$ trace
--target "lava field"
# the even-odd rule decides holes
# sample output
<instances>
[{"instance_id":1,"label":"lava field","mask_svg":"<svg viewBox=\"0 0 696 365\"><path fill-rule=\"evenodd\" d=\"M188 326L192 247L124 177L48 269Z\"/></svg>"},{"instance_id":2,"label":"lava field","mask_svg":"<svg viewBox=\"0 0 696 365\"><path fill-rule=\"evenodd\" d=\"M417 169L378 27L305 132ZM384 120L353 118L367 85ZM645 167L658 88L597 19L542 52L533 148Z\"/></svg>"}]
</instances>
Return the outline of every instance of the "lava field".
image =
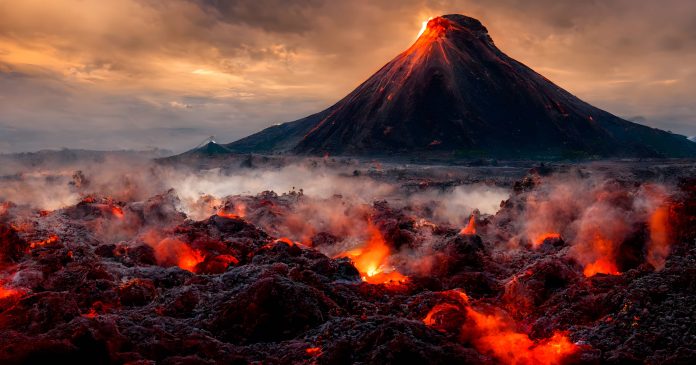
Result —
<instances>
[{"instance_id":1,"label":"lava field","mask_svg":"<svg viewBox=\"0 0 696 365\"><path fill-rule=\"evenodd\" d=\"M318 182L325 190L295 186L286 192L260 191L222 196L211 191L235 173L218 171L222 179L197 186L193 195L182 195L182 182L145 189L133 177L121 176L118 189L106 188L92 172L75 172L62 176L23 174L4 176L0 210L0 363L179 364L583 364L688 364L696 359L696 185L693 170L667 166L663 170L646 163L617 172L613 166L537 165L506 177L501 167L477 175L468 170L457 175L376 165L347 167L333 189L329 179ZM53 185L72 194L68 203L50 209L15 198L30 181L41 181L34 193ZM356 199L363 191L349 189L365 185L380 198ZM310 175L323 168L315 162L303 172ZM447 205L458 199L468 202L467 209ZM477 206L483 201L495 203L494 209ZM502 199L491 191L504 192Z\"/></svg>"}]
</instances>

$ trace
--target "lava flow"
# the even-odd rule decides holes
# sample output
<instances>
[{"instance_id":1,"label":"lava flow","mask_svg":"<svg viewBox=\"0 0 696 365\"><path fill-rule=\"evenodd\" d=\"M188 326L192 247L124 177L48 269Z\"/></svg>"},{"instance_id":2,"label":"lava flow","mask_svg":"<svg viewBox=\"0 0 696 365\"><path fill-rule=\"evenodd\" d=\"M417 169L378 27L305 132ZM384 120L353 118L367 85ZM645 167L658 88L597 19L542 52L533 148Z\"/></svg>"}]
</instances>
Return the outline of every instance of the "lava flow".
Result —
<instances>
[{"instance_id":1,"label":"lava flow","mask_svg":"<svg viewBox=\"0 0 696 365\"><path fill-rule=\"evenodd\" d=\"M598 234L594 236L591 244L593 255L600 257L595 260L588 263L583 270L583 274L588 277L598 274L620 275L615 259L615 255L614 250L616 245L612 241L602 237Z\"/></svg>"},{"instance_id":2,"label":"lava flow","mask_svg":"<svg viewBox=\"0 0 696 365\"><path fill-rule=\"evenodd\" d=\"M489 314L473 308L470 303L469 299L464 293L455 290L441 293L444 299L450 301L441 303L434 306L423 319L423 323L445 333L452 332L462 341L471 343L480 351L490 355L505 364L530 365L545 365L560 364L571 355L579 351L579 347L570 340L566 335L556 331L549 338L533 340L526 334L515 330L515 322L499 309L489 309L493 313Z\"/></svg>"},{"instance_id":3,"label":"lava flow","mask_svg":"<svg viewBox=\"0 0 696 365\"><path fill-rule=\"evenodd\" d=\"M420 42L421 44L426 43L432 42L436 40L445 36L448 30L458 27L453 22L442 17L434 17L436 18L431 18L424 22L421 29L418 34L417 43Z\"/></svg>"},{"instance_id":4,"label":"lava flow","mask_svg":"<svg viewBox=\"0 0 696 365\"><path fill-rule=\"evenodd\" d=\"M537 247L543 243L547 240L557 240L561 239L561 235L558 233L547 232L549 233L544 233L540 235L536 236L536 237L533 241L534 248L535 247Z\"/></svg>"},{"instance_id":5,"label":"lava flow","mask_svg":"<svg viewBox=\"0 0 696 365\"><path fill-rule=\"evenodd\" d=\"M367 227L369 238L362 246L340 254L336 257L349 257L360 273L363 281L374 284L388 283L392 282L396 283L405 281L408 278L391 267L387 267L387 259L389 258L391 251L379 229L370 221Z\"/></svg>"},{"instance_id":6,"label":"lava flow","mask_svg":"<svg viewBox=\"0 0 696 365\"><path fill-rule=\"evenodd\" d=\"M503 363L508 364L528 365L537 364L561 364L565 358L578 351L578 346L571 341L566 335L555 331L550 338L534 341L527 335L514 330L508 320L498 314L483 314L469 307L466 318L470 319L470 324L462 331L471 331L472 335L467 333L462 336L468 338L477 348L485 353L489 353Z\"/></svg>"}]
</instances>

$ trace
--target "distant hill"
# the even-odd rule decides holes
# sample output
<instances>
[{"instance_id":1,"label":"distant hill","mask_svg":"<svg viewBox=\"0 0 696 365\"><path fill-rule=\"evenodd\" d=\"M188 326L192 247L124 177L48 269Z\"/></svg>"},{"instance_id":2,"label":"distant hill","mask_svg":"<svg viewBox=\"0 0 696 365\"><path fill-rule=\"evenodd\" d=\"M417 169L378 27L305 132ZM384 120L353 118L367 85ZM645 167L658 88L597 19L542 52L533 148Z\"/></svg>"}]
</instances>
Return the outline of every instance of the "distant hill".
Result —
<instances>
[{"instance_id":1,"label":"distant hill","mask_svg":"<svg viewBox=\"0 0 696 365\"><path fill-rule=\"evenodd\" d=\"M4 154L0 154L0 162L5 161L14 161L29 165L42 165L54 163L66 163L78 161L93 161L98 162L110 157L134 157L146 159L160 158L171 155L173 151L160 149L144 150L143 151L133 150L99 151L95 150L75 149L69 149L66 148L57 150L42 150L34 152L27 152Z\"/></svg>"},{"instance_id":2,"label":"distant hill","mask_svg":"<svg viewBox=\"0 0 696 365\"><path fill-rule=\"evenodd\" d=\"M210 137L196 147L179 155L179 156L184 157L208 157L220 155L226 155L234 152L226 147L215 142L214 137Z\"/></svg>"}]
</instances>

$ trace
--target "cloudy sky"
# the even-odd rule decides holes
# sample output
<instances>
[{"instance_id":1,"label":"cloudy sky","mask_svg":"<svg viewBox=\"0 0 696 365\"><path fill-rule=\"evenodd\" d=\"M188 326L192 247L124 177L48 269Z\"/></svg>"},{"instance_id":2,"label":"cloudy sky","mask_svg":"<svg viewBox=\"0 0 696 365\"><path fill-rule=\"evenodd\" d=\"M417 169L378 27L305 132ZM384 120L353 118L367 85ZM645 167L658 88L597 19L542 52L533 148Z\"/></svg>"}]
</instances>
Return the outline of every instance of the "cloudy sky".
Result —
<instances>
[{"instance_id":1,"label":"cloudy sky","mask_svg":"<svg viewBox=\"0 0 696 365\"><path fill-rule=\"evenodd\" d=\"M182 152L214 134L220 142L229 142L273 124L293 120L325 108L341 98L414 41L423 21L438 14L459 13L476 17L487 26L496 44L503 50L586 101L625 118L686 135L696 135L696 0L641 1L637 0L477 0L443 1L231 0L0 0L0 153L67 147L98 149L140 149L158 147Z\"/></svg>"}]
</instances>

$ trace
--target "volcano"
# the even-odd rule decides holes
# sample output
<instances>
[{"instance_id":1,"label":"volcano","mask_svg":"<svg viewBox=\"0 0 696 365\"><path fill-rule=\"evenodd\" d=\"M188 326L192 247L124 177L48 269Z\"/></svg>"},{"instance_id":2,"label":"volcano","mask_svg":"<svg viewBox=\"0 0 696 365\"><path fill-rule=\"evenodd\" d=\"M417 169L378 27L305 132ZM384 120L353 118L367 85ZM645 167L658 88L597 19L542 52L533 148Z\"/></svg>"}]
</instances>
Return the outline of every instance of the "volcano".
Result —
<instances>
[{"instance_id":1,"label":"volcano","mask_svg":"<svg viewBox=\"0 0 696 365\"><path fill-rule=\"evenodd\" d=\"M343 99L326 110L299 120L274 126L225 146L236 152L385 156L424 155L459 157L489 156L496 157L677 157L696 156L696 145L688 141L685 137L627 121L584 102L526 66L506 55L495 46L487 30L478 20L462 15L447 15L431 19L414 44L387 64Z\"/></svg>"},{"instance_id":2,"label":"volcano","mask_svg":"<svg viewBox=\"0 0 696 365\"><path fill-rule=\"evenodd\" d=\"M228 154L232 151L216 142L213 136L211 136L194 148L181 154L182 157L193 156L210 157L220 155L224 155Z\"/></svg>"}]
</instances>

